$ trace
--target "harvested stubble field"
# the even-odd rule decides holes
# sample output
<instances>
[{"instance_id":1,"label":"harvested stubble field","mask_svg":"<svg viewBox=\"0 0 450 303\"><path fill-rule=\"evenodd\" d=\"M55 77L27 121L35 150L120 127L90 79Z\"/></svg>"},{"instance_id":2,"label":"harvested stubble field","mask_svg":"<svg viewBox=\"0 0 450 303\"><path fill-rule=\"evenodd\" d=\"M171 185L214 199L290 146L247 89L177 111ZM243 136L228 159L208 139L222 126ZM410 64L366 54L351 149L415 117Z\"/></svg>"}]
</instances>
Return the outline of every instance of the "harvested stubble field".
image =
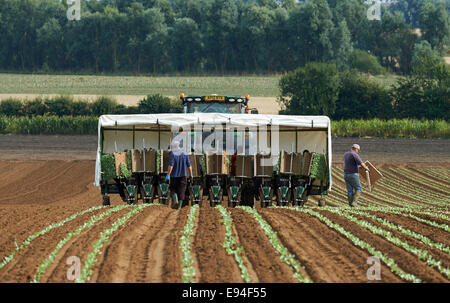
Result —
<instances>
[{"instance_id":1,"label":"harvested stubble field","mask_svg":"<svg viewBox=\"0 0 450 303\"><path fill-rule=\"evenodd\" d=\"M358 208L346 209L342 167L338 164L333 167L334 190L328 199L328 207L318 208L312 198L304 208L280 208L260 209L236 208L186 207L178 211L162 205L138 206L126 206L116 197L112 197L112 207L101 208L99 190L93 186L94 162L89 160L46 161L4 160L0 162L0 230L0 282L72 282L67 275L71 265L66 263L72 255L81 260L81 281L98 282L177 282L185 281L208 282L376 282L367 280L368 258L374 255L381 259L381 282L450 282L450 239L449 235L450 215L450 167L447 162L442 166L422 164L377 164L385 176L371 193L365 193Z\"/></svg>"}]
</instances>

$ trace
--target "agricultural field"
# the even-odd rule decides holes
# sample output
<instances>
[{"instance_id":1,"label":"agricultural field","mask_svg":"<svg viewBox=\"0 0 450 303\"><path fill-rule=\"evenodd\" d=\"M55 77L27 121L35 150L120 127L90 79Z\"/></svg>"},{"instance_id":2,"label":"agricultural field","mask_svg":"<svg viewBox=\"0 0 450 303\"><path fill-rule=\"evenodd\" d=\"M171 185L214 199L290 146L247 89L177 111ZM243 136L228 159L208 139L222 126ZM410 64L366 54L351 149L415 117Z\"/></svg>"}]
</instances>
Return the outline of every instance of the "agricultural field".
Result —
<instances>
[{"instance_id":1,"label":"agricultural field","mask_svg":"<svg viewBox=\"0 0 450 303\"><path fill-rule=\"evenodd\" d=\"M304 208L274 207L265 209L242 207L232 209L221 206L212 209L209 205L186 207L176 211L164 205L151 204L128 206L113 196L111 207L101 207L99 190L93 186L94 162L89 160L65 160L34 161L22 160L0 160L0 192L0 266L0 282L73 282L75 276L71 270L74 260L80 260L79 282L365 282L450 282L450 190L450 167L447 162L439 165L397 163L377 165L385 177L376 184L374 191L364 193L358 208L347 208L341 165L336 163L333 170L334 187L327 200L328 206L319 208L316 199L311 198ZM375 255L381 262L381 280L367 280L369 266L366 260Z\"/></svg>"},{"instance_id":2,"label":"agricultural field","mask_svg":"<svg viewBox=\"0 0 450 303\"><path fill-rule=\"evenodd\" d=\"M129 76L65 75L17 74L0 74L0 99L5 99L10 96L25 97L31 98L37 95L60 94L80 95L85 98L93 98L98 95L112 95L119 99L123 96L126 103L132 104L134 100L132 96L143 96L151 94L161 94L167 96L177 96L182 92L189 94L210 94L243 95L248 94L255 97L277 97L279 93L278 83L281 75L258 76L202 76ZM392 86L400 76L390 74L375 76L369 76L381 85Z\"/></svg>"}]
</instances>

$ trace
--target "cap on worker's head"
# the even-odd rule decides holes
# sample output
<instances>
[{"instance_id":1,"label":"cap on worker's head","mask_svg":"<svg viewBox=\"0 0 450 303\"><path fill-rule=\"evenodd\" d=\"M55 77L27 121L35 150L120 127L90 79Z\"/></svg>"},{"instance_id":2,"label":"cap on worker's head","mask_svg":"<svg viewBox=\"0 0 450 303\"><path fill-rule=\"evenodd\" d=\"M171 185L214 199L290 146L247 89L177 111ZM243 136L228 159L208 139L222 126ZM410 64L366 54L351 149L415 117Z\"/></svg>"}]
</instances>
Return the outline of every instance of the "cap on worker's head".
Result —
<instances>
[{"instance_id":1,"label":"cap on worker's head","mask_svg":"<svg viewBox=\"0 0 450 303\"><path fill-rule=\"evenodd\" d=\"M178 148L180 144L180 142L178 141L172 141L172 148Z\"/></svg>"},{"instance_id":2,"label":"cap on worker's head","mask_svg":"<svg viewBox=\"0 0 450 303\"><path fill-rule=\"evenodd\" d=\"M353 144L352 147L352 149L356 149L360 150L360 146L357 144Z\"/></svg>"}]
</instances>

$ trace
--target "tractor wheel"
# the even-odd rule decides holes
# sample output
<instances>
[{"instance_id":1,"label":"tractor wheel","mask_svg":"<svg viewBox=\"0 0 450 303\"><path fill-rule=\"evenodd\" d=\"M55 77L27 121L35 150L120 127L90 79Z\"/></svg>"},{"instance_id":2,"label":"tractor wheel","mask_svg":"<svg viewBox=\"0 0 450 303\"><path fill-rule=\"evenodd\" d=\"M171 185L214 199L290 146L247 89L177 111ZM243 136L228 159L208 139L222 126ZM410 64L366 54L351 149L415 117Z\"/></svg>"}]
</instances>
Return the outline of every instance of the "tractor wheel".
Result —
<instances>
[{"instance_id":1,"label":"tractor wheel","mask_svg":"<svg viewBox=\"0 0 450 303\"><path fill-rule=\"evenodd\" d=\"M103 195L103 206L110 206L110 197L106 195Z\"/></svg>"}]
</instances>

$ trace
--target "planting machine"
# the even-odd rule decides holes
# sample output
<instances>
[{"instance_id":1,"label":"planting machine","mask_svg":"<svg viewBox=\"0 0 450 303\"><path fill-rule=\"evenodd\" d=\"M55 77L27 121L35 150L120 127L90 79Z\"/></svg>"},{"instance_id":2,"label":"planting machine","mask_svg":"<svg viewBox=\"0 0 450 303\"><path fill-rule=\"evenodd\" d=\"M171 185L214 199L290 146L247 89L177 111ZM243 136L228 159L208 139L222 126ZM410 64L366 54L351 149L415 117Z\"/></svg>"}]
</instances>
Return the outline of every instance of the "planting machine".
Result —
<instances>
[{"instance_id":1,"label":"planting machine","mask_svg":"<svg viewBox=\"0 0 450 303\"><path fill-rule=\"evenodd\" d=\"M324 205L324 197L331 188L331 144L330 121L328 117L314 116L247 115L241 112L247 108L248 98L217 96L182 96L185 107L185 113L176 114L120 115L104 115L99 118L98 149L96 167L95 185L100 187L104 205L110 205L110 195L118 193L124 202L135 205L140 199L144 203L157 202L168 205L171 195L166 177L171 143L174 138L181 143L181 147L188 153L193 167L193 178L189 178L186 203L203 205L206 200L211 207L227 201L229 207L240 205L253 206L256 200L263 207L268 207L274 204L303 206L311 195L320 195L319 204ZM213 107L217 112L221 105L226 108L225 113L209 112Z\"/></svg>"}]
</instances>

